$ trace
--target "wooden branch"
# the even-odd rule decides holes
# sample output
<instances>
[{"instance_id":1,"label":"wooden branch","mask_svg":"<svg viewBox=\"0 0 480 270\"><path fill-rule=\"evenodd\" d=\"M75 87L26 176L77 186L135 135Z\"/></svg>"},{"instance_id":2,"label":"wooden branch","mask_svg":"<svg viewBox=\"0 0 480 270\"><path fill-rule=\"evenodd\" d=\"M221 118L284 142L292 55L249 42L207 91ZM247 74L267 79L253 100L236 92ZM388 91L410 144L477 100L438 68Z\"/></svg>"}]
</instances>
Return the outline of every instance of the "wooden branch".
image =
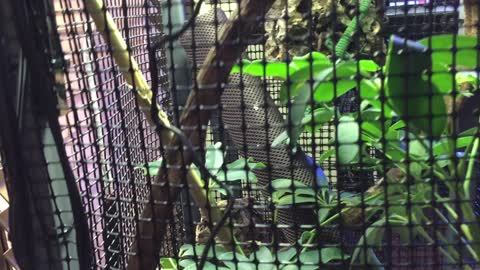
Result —
<instances>
[{"instance_id":1,"label":"wooden branch","mask_svg":"<svg viewBox=\"0 0 480 270\"><path fill-rule=\"evenodd\" d=\"M104 6L102 0L85 0L85 6L89 14L93 20L97 29L102 35L104 39L111 47L111 52L114 59L127 83L133 87L138 104L150 126L155 129L155 125L152 119L150 110L152 99L152 93L151 89L134 58L130 55L127 45L122 36L109 12L104 11ZM186 176L189 186L199 187L191 190L192 197L196 205L200 207L200 211L203 215L207 215L208 211L203 206L207 205L207 196L205 190L201 188L204 184L199 175L193 170L189 170ZM172 133L167 130L163 130L160 135L161 140L165 145L173 138ZM159 110L159 118L165 126L170 126L170 123L165 112ZM144 216L151 217L151 208L146 207ZM219 216L221 212L217 209L212 209L213 216ZM168 196L162 197L160 195L154 197L163 201L168 200ZM133 250L137 251L135 241L133 244ZM149 229L141 227L141 231ZM139 269L138 267L128 269Z\"/></svg>"},{"instance_id":2,"label":"wooden branch","mask_svg":"<svg viewBox=\"0 0 480 270\"><path fill-rule=\"evenodd\" d=\"M480 5L478 0L465 0L464 3L465 20L464 24L465 30L465 34L468 36L476 36L478 32L479 18L479 13Z\"/></svg>"},{"instance_id":3,"label":"wooden branch","mask_svg":"<svg viewBox=\"0 0 480 270\"><path fill-rule=\"evenodd\" d=\"M232 16L232 20L224 25L219 31L218 46L211 49L197 77L197 82L200 89L196 91L192 91L186 103L186 109L179 120L185 134L196 147L204 144L205 134L203 127L207 126L210 119L212 109L219 105L221 93L221 85L226 82L231 69L247 47L247 42L241 38L250 33L254 33L260 24L257 18L263 18L275 0L243 0L239 10ZM156 178L158 185L152 186L152 193L155 204L152 208L147 206L140 221L140 234L137 238L138 245L133 246L140 248L140 253L130 256L128 270L140 269L151 270L155 269L158 264L158 256L161 240L166 231L166 223L172 216L170 203L176 200L181 182L185 175L184 168L192 163L192 153L188 150L182 151L180 138L174 136L166 150L167 154L166 160L168 173L162 168ZM232 243L232 238L230 232L225 226L217 236L225 244ZM211 211L210 216L213 221L218 220L220 215L217 207L216 211ZM203 208L203 204L198 206Z\"/></svg>"},{"instance_id":4,"label":"wooden branch","mask_svg":"<svg viewBox=\"0 0 480 270\"><path fill-rule=\"evenodd\" d=\"M86 0L85 3L87 11L93 20L97 29L101 34L106 43L110 44L111 53L125 80L135 90L137 102L144 113L145 117L149 124L153 127L155 126L151 118L150 109L152 97L152 92L137 63L134 58L130 55L127 45L122 36L112 17L108 11L104 10L103 0ZM165 112L159 110L159 119L168 126L170 125L169 121ZM171 139L172 135L170 132L162 132L162 140L167 141Z\"/></svg>"}]
</instances>

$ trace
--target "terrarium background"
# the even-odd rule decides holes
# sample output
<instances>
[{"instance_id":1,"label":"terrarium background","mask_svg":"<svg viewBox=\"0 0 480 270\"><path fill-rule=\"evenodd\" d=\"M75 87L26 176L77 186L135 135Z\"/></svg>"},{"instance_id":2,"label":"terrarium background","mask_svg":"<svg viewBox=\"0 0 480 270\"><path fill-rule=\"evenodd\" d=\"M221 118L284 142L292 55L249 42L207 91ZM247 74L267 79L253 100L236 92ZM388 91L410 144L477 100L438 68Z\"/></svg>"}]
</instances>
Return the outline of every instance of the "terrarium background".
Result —
<instances>
[{"instance_id":1,"label":"terrarium background","mask_svg":"<svg viewBox=\"0 0 480 270\"><path fill-rule=\"evenodd\" d=\"M67 96L65 113L60 119L63 129L64 140L71 166L79 186L89 222L90 230L94 245L97 267L101 269L120 268L126 264L126 253L135 235L138 217L148 199L148 181L141 171L135 170L133 166L160 158L158 136L150 129L136 103L134 93L129 89L109 52L109 47L87 15L82 1L55 0L55 11L62 48L69 63L68 72L65 77ZM144 75L150 81L147 35L158 35L158 10L145 7L146 0L106 0L105 4L123 35ZM378 34L381 39L392 33L397 33L408 38L418 38L437 33L453 31L458 25L457 12L449 12L433 17L423 16L407 17L401 13L380 21L382 29ZM194 230L185 231L182 208L183 201L179 199L174 221L163 245L161 255L173 256L184 241L186 234L192 234ZM334 131L331 125L313 135L305 133L301 141L301 147L307 154L322 153L330 147L326 144ZM392 259L401 261L403 256L413 256L418 260L433 260L431 248L418 246L413 250L390 250ZM163 62L161 72L161 97L159 102L164 110L171 112L172 108L165 66L165 52L160 52L158 56ZM250 47L245 57L252 59L265 58L269 43ZM336 180L337 170L333 160L329 160L322 166L330 179ZM355 110L354 95L347 95L338 105L345 110ZM237 6L236 1L222 1L221 8L229 15ZM269 81L269 91L276 101L279 87L279 82ZM449 1L436 1L439 5L455 2ZM351 180L356 178L355 174L349 174ZM379 9L379 13L384 14L385 10ZM214 140L210 132L209 141ZM213 7L205 4L205 9ZM285 114L285 108L280 109Z\"/></svg>"}]
</instances>

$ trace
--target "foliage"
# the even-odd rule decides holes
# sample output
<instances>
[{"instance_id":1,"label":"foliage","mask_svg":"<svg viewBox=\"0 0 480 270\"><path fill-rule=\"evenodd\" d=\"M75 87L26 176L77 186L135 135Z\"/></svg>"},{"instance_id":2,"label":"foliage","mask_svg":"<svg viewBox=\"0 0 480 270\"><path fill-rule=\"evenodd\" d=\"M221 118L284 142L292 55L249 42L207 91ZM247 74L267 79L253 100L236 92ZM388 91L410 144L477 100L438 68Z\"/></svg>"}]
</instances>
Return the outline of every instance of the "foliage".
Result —
<instances>
[{"instance_id":1,"label":"foliage","mask_svg":"<svg viewBox=\"0 0 480 270\"><path fill-rule=\"evenodd\" d=\"M388 185L378 187L363 195L330 192L324 187L309 187L295 179L278 179L273 182L274 192L271 200L278 206L297 204L316 204L320 227L325 226L363 207L364 211L364 222L372 220L352 255L351 264L366 263L373 265L380 263L372 247L382 247L385 224L400 235L403 242L409 243L414 235L421 238L427 243L433 244L435 239L441 242L438 251L452 263L459 263L463 255L452 247L453 241L447 235L453 235L462 241L471 256L476 262L480 261L480 231L470 202L471 180L474 158L480 143L476 128L460 134L454 134L448 127L451 102L446 96L456 94L458 98L466 98L473 95L469 92L462 92L461 84L468 83L475 85L479 83L476 74L469 72L477 66L477 38L441 35L414 42L392 37L390 41L386 66L380 67L371 61L340 61L334 64L325 56L317 53L295 58L288 64L272 66L268 74L259 72L266 67L246 62L246 69L241 71L256 76L271 76L285 80L281 95L282 102L288 105L287 131L275 140L273 146L286 142L294 148L301 132L316 132L325 122L337 121L335 136L331 141L333 148L322 155L320 162L335 155L339 165L355 167L361 170L373 169L386 176L382 181ZM356 90L362 100L359 112L341 114L334 106L333 101L350 90ZM437 219L445 223L448 232L435 231L434 235L423 227L432 222L426 212L434 213ZM449 196L454 196L461 201L460 214L456 213ZM403 173L395 178L388 175L395 169ZM448 194L440 193L439 188L442 184L448 188ZM460 181L463 187L460 191L452 181ZM459 222L460 231L448 224ZM465 159L455 162L455 157L459 157L462 152ZM455 58L451 52L454 47L458 49ZM373 148L378 155L372 157L370 152ZM441 185L431 185L435 181L440 181ZM427 50L429 45L434 51Z\"/></svg>"},{"instance_id":2,"label":"foliage","mask_svg":"<svg viewBox=\"0 0 480 270\"><path fill-rule=\"evenodd\" d=\"M248 254L237 244L234 252L219 244L209 251L205 269L276 269L280 270L303 269L314 270L329 262L348 261L351 266L368 264L375 269L384 269L375 252L383 246L386 227L398 235L404 244L410 244L413 239L419 238L435 247L451 263L460 263L464 255L455 249L453 239L460 239L471 258L480 263L480 229L470 204L471 178L476 153L480 145L477 128L455 135L449 127L449 109L451 105L445 95L458 94L456 98L467 98L473 94L461 90L461 84L468 83L476 86L479 82L475 73L469 71L476 66L470 54L477 55L476 39L441 35L414 42L392 37L390 41L386 65L381 67L371 60L332 62L326 55L316 52L285 62L244 61L232 70L261 77L274 77L285 81L280 93L281 102L288 106L287 130L273 142L273 146L287 142L294 150L301 132L315 132L327 123L336 122L336 132L331 141L332 148L321 155L319 162L335 156L339 166L348 166L361 170L372 169L385 176L379 183L362 194L335 191L326 186L309 186L296 179L275 179L271 184L273 191L271 199L277 209L297 204L314 204L320 230L338 221L355 223L354 217L360 212L362 225L367 225L352 254L347 254L336 246L323 247L313 244L318 234L317 229L304 232L298 241L299 246L276 248L259 245ZM256 184L256 177L252 170L266 166L249 159L241 159L225 165L220 143L206 148L205 165L211 174L221 181L241 181L247 184ZM176 258L161 258L162 269L197 269L198 257L204 249L203 245L184 245ZM351 90L356 90L362 101L358 112L342 113L335 107L335 100ZM426 213L434 213L437 222L443 223L446 231L433 231L425 229L425 224L432 224L431 216ZM155 175L162 163L157 161L140 168L146 174ZM209 189L221 191L213 181L207 181ZM459 51L454 59L450 50L454 45ZM459 207L453 206L451 200L453 194L458 200ZM424 49L426 45L446 52L431 51ZM447 187L448 195L439 191L441 185ZM461 190L452 181L460 181ZM377 155L371 155L372 148Z\"/></svg>"},{"instance_id":3,"label":"foliage","mask_svg":"<svg viewBox=\"0 0 480 270\"><path fill-rule=\"evenodd\" d=\"M263 163L254 162L252 158L245 159L241 158L229 164L224 165L224 158L225 154L221 148L221 143L217 142L216 144L207 146L205 152L205 166L211 175L216 177L217 181L226 182L240 181L244 184L256 185L257 181L257 177L252 171L256 169L265 168ZM137 170L142 170L145 175L153 176L157 175L162 165L162 159L156 161L150 162L145 165L139 165L134 168ZM208 186L210 202L215 202L215 192L225 195L226 191L220 188L217 183L209 179ZM191 165L193 170L194 170L199 174L201 173L195 165Z\"/></svg>"},{"instance_id":4,"label":"foliage","mask_svg":"<svg viewBox=\"0 0 480 270\"><path fill-rule=\"evenodd\" d=\"M319 265L331 263L333 261L342 261L350 258L337 247L326 247L314 249L307 249L299 251L295 246L276 249L265 246L260 246L253 252L246 254L239 247L238 251L229 251L224 246L218 245L209 251L204 269L206 270L210 269L235 270L239 269L250 270L264 269L271 270L315 270L320 269ZM186 244L181 247L178 255L178 259L172 258L161 258L160 263L163 269L173 270L180 269L197 269L199 258L204 249L204 245L194 245ZM308 233L307 231L299 242L299 245L303 246L308 245ZM301 263L301 268L297 265Z\"/></svg>"}]
</instances>

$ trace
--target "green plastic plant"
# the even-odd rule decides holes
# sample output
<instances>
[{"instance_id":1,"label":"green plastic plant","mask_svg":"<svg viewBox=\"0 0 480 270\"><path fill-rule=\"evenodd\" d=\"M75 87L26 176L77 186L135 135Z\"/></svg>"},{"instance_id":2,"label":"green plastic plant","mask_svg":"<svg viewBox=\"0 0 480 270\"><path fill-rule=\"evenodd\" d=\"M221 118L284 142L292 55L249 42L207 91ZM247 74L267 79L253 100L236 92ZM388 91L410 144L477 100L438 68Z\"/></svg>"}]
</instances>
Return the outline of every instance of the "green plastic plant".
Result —
<instances>
[{"instance_id":1,"label":"green plastic plant","mask_svg":"<svg viewBox=\"0 0 480 270\"><path fill-rule=\"evenodd\" d=\"M403 242L410 243L416 236L433 245L435 238L443 244L437 250L451 263L461 263L462 255L453 246L453 238L458 239L465 246L469 256L480 263L480 230L471 206L472 174L475 159L480 143L477 128L456 135L449 126L451 109L457 98L468 98L473 93L461 91L461 83L479 84L476 74L471 72L478 64L477 38L442 35L419 40L420 44L433 49L431 53L416 44L404 48L398 40L391 39L386 66L380 67L371 61L340 61L332 64L326 56L317 53L295 58L289 63L243 63L244 68L233 70L256 76L274 77L285 80L280 99L288 106L287 131L274 140L273 147L286 141L295 149L300 133L317 131L324 123L337 120L335 136L330 142L336 147L322 154L319 161L335 156L340 165L361 169L375 169L385 176L393 169L400 170L404 176L384 179L383 185L370 194L335 194L322 187L317 190L292 179L279 179L272 183L275 189L271 199L278 206L302 203L314 203L318 205L319 226L326 226L363 206L363 222L370 222L352 255L351 265L366 263L383 268L372 247L382 246L385 224L399 234ZM334 108L333 101L352 89L356 90L362 101L359 112L342 114ZM428 213L432 213L447 226L447 232L429 232L424 225L433 223ZM447 187L448 195L441 194L439 188L442 184ZM466 157L457 161L457 151L463 151ZM316 231L309 232L313 241ZM377 156L370 156L373 148ZM458 208L454 201L461 201ZM452 54L453 46L458 50ZM459 229L451 224L459 224Z\"/></svg>"},{"instance_id":2,"label":"green plastic plant","mask_svg":"<svg viewBox=\"0 0 480 270\"><path fill-rule=\"evenodd\" d=\"M304 232L298 241L301 248L293 247L276 248L259 245L247 254L239 245L234 251L229 251L219 244L210 250L205 269L274 269L283 270L302 269L315 270L330 262L349 260L350 266L367 264L376 269L384 269L375 251L383 246L386 227L398 234L405 245L419 238L428 244L441 243L436 248L450 263L459 264L466 255L480 263L480 231L471 206L472 175L476 154L480 145L477 127L457 135L449 128L451 107L457 99L470 97L473 93L460 90L463 83L478 84L477 74L472 72L477 65L476 39L441 34L418 42L433 49L432 53L417 47L407 53L398 43L390 42L386 65L382 67L369 60L356 61L340 60L333 64L326 55L314 52L303 57L295 57L288 63L280 62L244 61L231 71L263 77L274 77L284 81L279 100L289 108L287 131L274 140L273 146L286 142L295 149L301 132L315 132L325 124L336 121L335 136L331 139L332 149L321 154L318 163L334 156L340 166L347 166L361 170L373 169L385 177L378 185L361 194L334 191L326 186L308 186L295 179L278 179L272 182L272 202L279 208L300 204L315 204L320 230L360 214L360 225L367 225L352 254L347 254L337 246L320 246L315 243L318 233L317 229ZM265 166L250 159L240 159L224 166L224 157L219 144L207 146L205 165L220 181L241 181L245 184L257 185L255 175L251 170ZM203 245L184 245L176 258L163 258L159 261L163 269L196 269ZM335 106L335 100L351 90L356 90L362 101L358 112L340 113ZM137 168L154 176L162 164L157 161ZM445 224L446 231L431 231L424 226L432 223L432 212L436 221ZM214 191L223 193L212 181L207 181L210 203L215 204ZM457 239L466 248L467 254L462 254L454 248ZM442 184L447 188L447 195L438 189ZM451 56L453 44L457 49L456 57ZM464 152L464 158L456 159L458 151ZM393 174L394 169L402 174ZM370 155L373 149L377 155ZM355 219L348 222L355 225Z\"/></svg>"},{"instance_id":3,"label":"green plastic plant","mask_svg":"<svg viewBox=\"0 0 480 270\"><path fill-rule=\"evenodd\" d=\"M206 147L205 154L205 166L211 175L216 177L217 181L226 182L241 181L242 183L254 186L257 182L257 177L252 171L256 169L265 168L264 163L254 162L252 158L245 159L241 158L229 164L224 165L224 158L225 154L221 148L221 142L216 142L218 143ZM145 175L149 174L154 177L159 171L162 165L162 159L156 161L150 162L145 165L139 165L134 168L137 170L142 170ZM210 180L203 183L208 183L208 192L209 202L212 206L216 204L216 194L217 192L226 196L226 191L218 186L218 184ZM191 165L191 169L196 170L199 175L201 173L195 165Z\"/></svg>"},{"instance_id":4,"label":"green plastic plant","mask_svg":"<svg viewBox=\"0 0 480 270\"><path fill-rule=\"evenodd\" d=\"M270 247L264 246L260 246L253 252L246 254L240 250L235 252L226 250L223 246L219 245L210 249L204 269L209 270L219 269L226 270L238 270L236 269L251 270L263 269L272 270L316 270L321 269L320 265L329 263L333 261L342 261L350 258L337 247L327 247L314 249L306 247L305 250L300 250L295 247L284 247L274 250ZM197 268L199 258L204 249L204 245L192 245L188 244L181 247L177 258L161 258L160 263L163 269L170 270L185 269L192 270ZM304 233L299 241L299 245L304 246L308 246L307 242L309 238L308 233Z\"/></svg>"}]
</instances>

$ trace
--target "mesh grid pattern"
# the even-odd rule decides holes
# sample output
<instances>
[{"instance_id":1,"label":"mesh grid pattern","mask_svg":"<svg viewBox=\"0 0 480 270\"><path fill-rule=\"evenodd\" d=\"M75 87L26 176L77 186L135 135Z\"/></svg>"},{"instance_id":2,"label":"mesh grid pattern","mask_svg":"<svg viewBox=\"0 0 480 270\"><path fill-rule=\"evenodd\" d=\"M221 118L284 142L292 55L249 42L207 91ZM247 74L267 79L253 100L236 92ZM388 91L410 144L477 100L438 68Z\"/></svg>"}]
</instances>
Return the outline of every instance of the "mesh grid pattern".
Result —
<instances>
[{"instance_id":1,"label":"mesh grid pattern","mask_svg":"<svg viewBox=\"0 0 480 270\"><path fill-rule=\"evenodd\" d=\"M95 28L94 24L85 11L85 7L81 1L57 1L56 12L60 36L64 53L70 64L66 76L68 97L66 103L70 110L60 120L64 127L65 143L88 215L95 247L95 255L98 267L104 269L122 269L126 262L126 254L136 233L139 215L149 198L149 180L138 170L133 168L159 157L158 146L158 137L148 128L135 100L135 96L129 88L109 52L110 47ZM120 1L109 1L104 3L126 40L133 56L148 79L149 70L147 52L147 31L154 35L162 20L155 8L146 8L144 1L129 1L126 5ZM167 76L161 73L162 95L159 99L164 109L168 109L169 100ZM164 253L170 253L176 249L168 237ZM161 52L159 63L165 65L165 54ZM147 16L150 21L150 30L145 29ZM180 231L171 234L177 236Z\"/></svg>"},{"instance_id":2,"label":"mesh grid pattern","mask_svg":"<svg viewBox=\"0 0 480 270\"><path fill-rule=\"evenodd\" d=\"M454 216L451 209L437 211L429 209L419 225L409 216L403 231L395 230L395 222L381 224L382 230L374 231L372 224L393 207L413 209L417 204L429 206L449 202L456 211L465 211L460 201L445 197L441 201L411 202L409 198L401 205L388 205L389 201L367 219L364 214L375 206L372 201L364 202L363 195L400 184L388 182L386 158L379 149L364 148L368 154L358 160L361 166L341 164L337 157L328 157L319 164L330 181L331 194L345 192L362 195L361 206L322 227L317 217L322 208L311 203L280 207L273 204L271 182L280 179L296 180L308 186L318 186L318 170L307 162L307 156L318 160L323 153L333 148L339 157L342 144L331 138L351 135L338 133L340 120L338 115L346 115L362 124L363 118L357 114L365 108L360 97L353 89L331 103L335 111L329 122L313 133L302 132L299 136L296 152L286 144L272 145L275 138L293 127L284 124L293 104L281 104L282 80L240 73L230 75L227 83L221 86L221 103L210 118L210 135L206 145L220 141L227 150L226 163L235 161L239 157L251 158L267 167L253 170L259 185L242 184L237 206L229 218L229 228L243 235L242 240L234 239L235 244L249 252L259 244L271 248L290 246L307 254L307 247L296 244L306 230L317 229L317 235L308 240L310 244L324 248L334 247L354 256L360 241L371 231L385 235L379 246L369 246L368 252L375 252L377 259L368 254L358 260L379 260L386 269L457 269L465 266L472 260L470 247L476 243L467 243L464 238L448 235L443 239L443 234L466 230L457 223L441 220L443 216ZM55 0L55 13L62 50L68 63L64 79L67 95L59 120L70 166L74 174L87 218L90 236L93 242L94 269L125 269L133 244L137 239L144 208L159 203L151 201L152 178L136 167L160 159L164 144L146 120L132 89L127 83L112 55L112 44L103 38L86 11L84 1ZM410 39L417 39L435 34L456 32L459 28L459 2L445 0L407 6L393 1L376 1L378 14L384 16L380 39L386 42L391 33ZM128 51L137 62L143 75L151 83L149 52L152 40L158 40L162 34L161 15L153 1L139 0L105 0L104 4L128 45ZM230 23L231 15L238 5L238 1L212 1L203 7L211 11L195 19L193 25L179 38L196 76L211 49L218 45L217 34L223 23ZM183 199L173 202L174 217L161 244L160 257L170 257L178 263L182 244L192 244L193 233L204 225L211 229L212 224L202 224L196 216L191 223L183 219L186 211L200 206L185 205ZM296 19L299 12L303 14L302 20L307 21L305 29L287 28L285 56L288 60L295 51L290 49L288 31L304 31L303 40L310 51L317 49L311 40L317 21L312 18L316 15L306 11L313 1L287 1L300 7L294 9L284 8L282 15ZM159 70L160 92L156 99L161 109L170 115L181 106L170 99L169 68L165 49L160 49L156 56ZM242 57L251 60L265 60L267 44L254 33L248 48ZM334 258L332 264L317 262L315 266L330 269L365 269L365 265L356 266L343 258ZM414 162L408 158L397 167L407 166L404 186L413 185L416 179L409 167ZM426 182L436 187L442 173L428 174L423 167ZM347 49L352 56L360 52L358 33L352 37L353 45ZM451 265L445 251L459 255L459 265ZM461 131L477 125L477 119L460 127ZM370 166L368 157L381 160L380 164ZM385 133L378 143L385 146L389 139ZM471 113L478 105L471 104L463 112ZM360 136L351 144L363 147ZM345 205L336 204L332 209L339 212ZM361 1L338 1L353 6ZM372 59L384 57L385 52L378 52ZM403 243L405 234L411 234L408 244ZM361 219L355 227L350 224L354 218ZM193 12L188 8L192 1L184 1L188 13ZM480 203L470 201L480 213ZM352 14L337 12L340 19ZM473 182L477 181L478 169L474 169ZM427 118L433 122L436 116L429 112ZM260 257L253 269L262 267ZM425 230L413 235L415 227ZM336 42L337 34L333 32L331 41ZM433 143L432 139L425 135L427 143ZM376 122L387 122L381 116ZM334 83L340 78L333 74ZM386 75L379 71L378 78ZM480 190L473 197L480 197ZM217 194L216 199L226 198ZM404 137L394 139L403 142ZM194 91L198 90L194 80ZM478 223L478 216L472 222Z\"/></svg>"}]
</instances>

